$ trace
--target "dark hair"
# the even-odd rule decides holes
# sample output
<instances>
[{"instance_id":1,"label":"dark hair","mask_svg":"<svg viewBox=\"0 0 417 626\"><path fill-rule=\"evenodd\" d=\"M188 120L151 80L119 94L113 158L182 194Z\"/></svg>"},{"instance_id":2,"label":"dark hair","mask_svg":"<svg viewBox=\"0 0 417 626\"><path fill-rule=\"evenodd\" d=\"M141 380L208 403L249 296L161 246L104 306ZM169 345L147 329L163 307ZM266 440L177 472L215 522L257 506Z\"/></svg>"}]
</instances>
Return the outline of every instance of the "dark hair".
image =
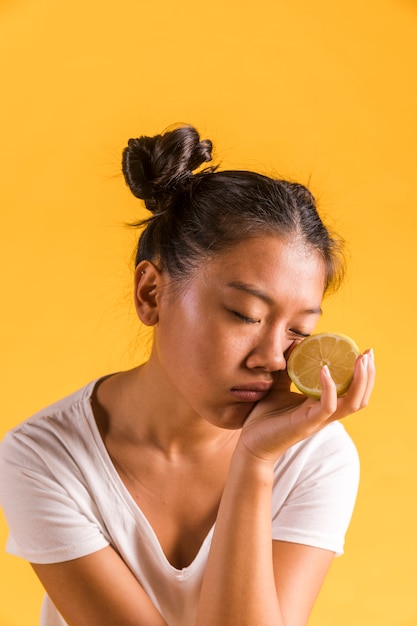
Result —
<instances>
[{"instance_id":1,"label":"dark hair","mask_svg":"<svg viewBox=\"0 0 417 626\"><path fill-rule=\"evenodd\" d=\"M317 212L314 197L306 187L300 184L273 178L250 171L231 170L219 171L213 166L192 173L205 163L211 161L212 144L210 140L200 141L199 133L191 126L185 125L155 136L130 139L123 152L122 167L126 182L133 194L144 201L152 216L135 224L144 228L138 243L136 265L146 259L154 262L175 280L182 280L204 259L215 253L226 249L248 238L266 234L297 238L322 256L326 269L325 290L337 287L345 274L341 240L331 236Z\"/></svg>"}]
</instances>

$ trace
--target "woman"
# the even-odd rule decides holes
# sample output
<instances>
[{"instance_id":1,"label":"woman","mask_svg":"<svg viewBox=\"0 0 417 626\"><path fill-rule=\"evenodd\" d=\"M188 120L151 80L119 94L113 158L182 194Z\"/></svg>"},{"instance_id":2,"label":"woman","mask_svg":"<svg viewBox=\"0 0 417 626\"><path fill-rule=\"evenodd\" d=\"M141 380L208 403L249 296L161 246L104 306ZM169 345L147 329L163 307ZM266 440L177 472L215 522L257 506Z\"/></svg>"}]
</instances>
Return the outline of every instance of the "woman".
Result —
<instances>
[{"instance_id":1,"label":"woman","mask_svg":"<svg viewBox=\"0 0 417 626\"><path fill-rule=\"evenodd\" d=\"M358 464L355 447L338 420L368 404L375 372L371 350L358 357L353 382L346 396L338 399L328 369L321 371L322 397L319 402L291 392L285 364L292 348L312 332L320 315L323 295L339 281L342 271L340 248L319 219L311 193L303 186L245 171L195 170L211 159L211 141L201 141L195 128L184 126L157 136L130 140L122 158L126 183L151 212L138 243L135 277L135 305L140 322L155 328L150 360L137 368L102 378L24 422L5 437L1 450L1 499L10 528L9 551L29 560L47 592L41 625L100 626L304 626L335 553L341 553L357 490Z\"/></svg>"}]
</instances>

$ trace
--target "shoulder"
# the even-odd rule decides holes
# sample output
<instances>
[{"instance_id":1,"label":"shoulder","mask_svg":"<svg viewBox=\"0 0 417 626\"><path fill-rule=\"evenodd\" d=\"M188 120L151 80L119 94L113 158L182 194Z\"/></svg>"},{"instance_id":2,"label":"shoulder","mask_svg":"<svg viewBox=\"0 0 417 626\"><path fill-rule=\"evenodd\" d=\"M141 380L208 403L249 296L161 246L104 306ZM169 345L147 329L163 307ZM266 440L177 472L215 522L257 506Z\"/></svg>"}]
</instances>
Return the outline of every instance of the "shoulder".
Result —
<instances>
[{"instance_id":1,"label":"shoulder","mask_svg":"<svg viewBox=\"0 0 417 626\"><path fill-rule=\"evenodd\" d=\"M351 500L356 497L359 481L360 465L358 453L355 444L341 423L333 422L317 433L292 447L280 458L275 467L275 486L279 486L280 492L285 484L287 492L301 491L310 492L313 486L316 491L326 492L336 494L343 490L345 494L349 491Z\"/></svg>"},{"instance_id":2,"label":"shoulder","mask_svg":"<svg viewBox=\"0 0 417 626\"><path fill-rule=\"evenodd\" d=\"M329 549L339 554L343 553L343 540L354 508L359 484L359 457L354 443L342 424L334 422L319 432L289 449L276 464L273 494L273 512L274 538L297 542Z\"/></svg>"},{"instance_id":3,"label":"shoulder","mask_svg":"<svg viewBox=\"0 0 417 626\"><path fill-rule=\"evenodd\" d=\"M344 427L340 422L333 422L320 431L289 449L278 462L275 469L276 473L280 473L284 467L288 469L292 467L296 472L305 472L314 468L317 471L324 474L329 474L333 472L337 469L350 468L353 473L358 474L359 470L359 456L355 445L352 439Z\"/></svg>"},{"instance_id":4,"label":"shoulder","mask_svg":"<svg viewBox=\"0 0 417 626\"><path fill-rule=\"evenodd\" d=\"M91 421L89 405L91 394L96 382L95 380L79 390L39 411L29 418L9 431L0 443L0 463L3 470L9 465L23 465L30 467L34 463L45 462L49 455L54 454L59 450L69 446L75 441L80 442L91 427Z\"/></svg>"},{"instance_id":5,"label":"shoulder","mask_svg":"<svg viewBox=\"0 0 417 626\"><path fill-rule=\"evenodd\" d=\"M0 446L0 502L10 529L7 551L36 563L57 561L75 558L109 545L104 536L104 526L94 501L94 486L99 485L103 470L103 463L97 462L101 457L95 432L90 400L93 382L78 391L40 411L8 433Z\"/></svg>"}]
</instances>

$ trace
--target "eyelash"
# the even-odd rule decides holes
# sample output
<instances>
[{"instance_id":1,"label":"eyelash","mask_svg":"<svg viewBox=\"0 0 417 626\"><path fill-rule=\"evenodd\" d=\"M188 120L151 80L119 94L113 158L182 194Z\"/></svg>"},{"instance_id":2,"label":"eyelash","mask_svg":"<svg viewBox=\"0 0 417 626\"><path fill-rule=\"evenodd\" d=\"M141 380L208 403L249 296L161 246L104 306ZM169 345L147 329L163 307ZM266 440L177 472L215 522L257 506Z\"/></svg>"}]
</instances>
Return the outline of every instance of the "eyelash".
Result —
<instances>
[{"instance_id":1,"label":"eyelash","mask_svg":"<svg viewBox=\"0 0 417 626\"><path fill-rule=\"evenodd\" d=\"M250 324L256 324L260 323L260 320L258 320L251 318L245 316L235 311L232 311L233 315L245 323ZM308 333L303 333L294 329L289 329L290 332L295 335L299 338L303 338L303 339L311 335Z\"/></svg>"},{"instance_id":2,"label":"eyelash","mask_svg":"<svg viewBox=\"0 0 417 626\"><path fill-rule=\"evenodd\" d=\"M302 338L302 339L306 338L310 336L310 333L303 333L299 331L293 330L295 329L289 329L291 333L296 335L298 338Z\"/></svg>"},{"instance_id":3,"label":"eyelash","mask_svg":"<svg viewBox=\"0 0 417 626\"><path fill-rule=\"evenodd\" d=\"M250 324L256 324L260 322L260 320L256 320L245 316L235 311L230 311L233 313L232 314L245 323Z\"/></svg>"},{"instance_id":4,"label":"eyelash","mask_svg":"<svg viewBox=\"0 0 417 626\"><path fill-rule=\"evenodd\" d=\"M245 323L250 324L256 324L260 323L260 320L258 320L251 318L245 316L235 311L231 311L233 315L237 317L237 318ZM302 338L302 339L306 338L310 336L310 333L303 333L294 329L289 329L289 331L293 334L297 336L297 338Z\"/></svg>"}]
</instances>

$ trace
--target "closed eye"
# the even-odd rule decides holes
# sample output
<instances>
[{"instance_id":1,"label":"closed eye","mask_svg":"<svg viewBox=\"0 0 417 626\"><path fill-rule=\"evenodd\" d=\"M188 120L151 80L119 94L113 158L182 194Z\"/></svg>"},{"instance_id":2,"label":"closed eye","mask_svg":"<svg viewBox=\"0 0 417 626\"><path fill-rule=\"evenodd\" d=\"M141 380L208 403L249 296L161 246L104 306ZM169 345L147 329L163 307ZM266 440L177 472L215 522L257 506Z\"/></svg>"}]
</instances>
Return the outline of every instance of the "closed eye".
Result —
<instances>
[{"instance_id":1,"label":"closed eye","mask_svg":"<svg viewBox=\"0 0 417 626\"><path fill-rule=\"evenodd\" d=\"M260 322L260 320L255 319L247 317L235 311L231 311L232 314L239 319L244 322L248 324L256 324Z\"/></svg>"},{"instance_id":2,"label":"closed eye","mask_svg":"<svg viewBox=\"0 0 417 626\"><path fill-rule=\"evenodd\" d=\"M305 338L309 337L310 335L310 333L303 333L294 329L289 329L290 332L298 337Z\"/></svg>"}]
</instances>

